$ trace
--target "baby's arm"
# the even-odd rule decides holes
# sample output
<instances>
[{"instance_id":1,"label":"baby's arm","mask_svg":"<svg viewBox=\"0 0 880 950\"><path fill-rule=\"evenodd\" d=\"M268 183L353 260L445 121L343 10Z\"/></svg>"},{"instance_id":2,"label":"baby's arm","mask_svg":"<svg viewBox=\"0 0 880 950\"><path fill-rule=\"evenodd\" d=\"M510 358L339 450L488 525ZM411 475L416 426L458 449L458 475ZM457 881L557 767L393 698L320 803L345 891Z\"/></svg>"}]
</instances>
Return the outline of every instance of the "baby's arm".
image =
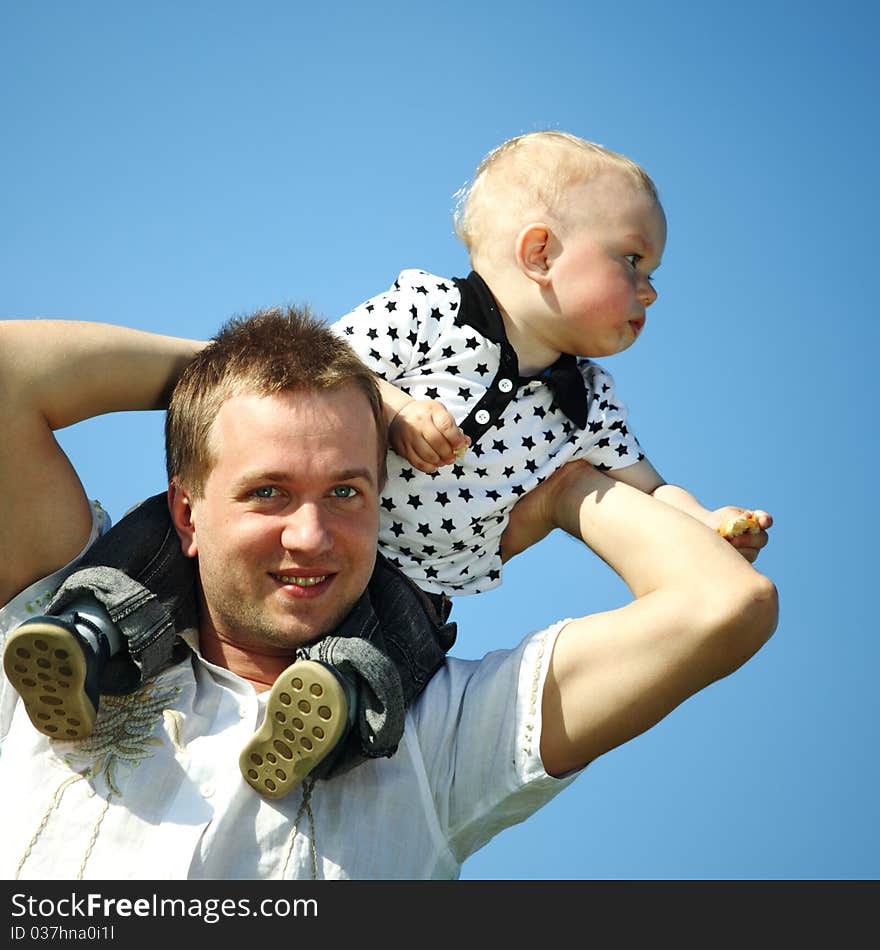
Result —
<instances>
[{"instance_id":1,"label":"baby's arm","mask_svg":"<svg viewBox=\"0 0 880 950\"><path fill-rule=\"evenodd\" d=\"M385 411L385 416L389 431L389 440L395 451L419 470L430 474L443 465L450 464L463 455L470 443L469 439L459 427L441 401L415 399L382 378L377 377Z\"/></svg>"},{"instance_id":2,"label":"baby's arm","mask_svg":"<svg viewBox=\"0 0 880 950\"><path fill-rule=\"evenodd\" d=\"M722 535L751 563L756 560L761 550L768 542L767 530L774 521L768 512L758 509L748 509L735 506L725 506L714 511L706 509L691 493L679 486L666 483L648 460L645 458L633 465L605 473L611 477L636 488L697 519ZM737 515L753 515L752 529L746 533L734 534L726 527Z\"/></svg>"}]
</instances>

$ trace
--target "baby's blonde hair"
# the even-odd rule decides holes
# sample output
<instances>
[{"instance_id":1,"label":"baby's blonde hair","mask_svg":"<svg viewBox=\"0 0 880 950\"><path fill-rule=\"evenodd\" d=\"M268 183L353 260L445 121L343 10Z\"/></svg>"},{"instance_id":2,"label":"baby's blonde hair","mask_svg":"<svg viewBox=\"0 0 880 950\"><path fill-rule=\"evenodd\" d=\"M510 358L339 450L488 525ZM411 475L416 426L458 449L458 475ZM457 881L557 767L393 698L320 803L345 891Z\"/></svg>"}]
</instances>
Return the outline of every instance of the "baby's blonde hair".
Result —
<instances>
[{"instance_id":1,"label":"baby's blonde hair","mask_svg":"<svg viewBox=\"0 0 880 950\"><path fill-rule=\"evenodd\" d=\"M659 200L655 184L642 167L627 157L568 133L557 131L539 131L512 138L491 151L481 162L471 182L456 194L457 203L453 215L455 231L467 248L472 261L490 253L493 244L519 228L524 215L549 213L559 217L564 214L564 194L571 186L587 182L604 170L611 168L625 172L655 200Z\"/></svg>"}]
</instances>

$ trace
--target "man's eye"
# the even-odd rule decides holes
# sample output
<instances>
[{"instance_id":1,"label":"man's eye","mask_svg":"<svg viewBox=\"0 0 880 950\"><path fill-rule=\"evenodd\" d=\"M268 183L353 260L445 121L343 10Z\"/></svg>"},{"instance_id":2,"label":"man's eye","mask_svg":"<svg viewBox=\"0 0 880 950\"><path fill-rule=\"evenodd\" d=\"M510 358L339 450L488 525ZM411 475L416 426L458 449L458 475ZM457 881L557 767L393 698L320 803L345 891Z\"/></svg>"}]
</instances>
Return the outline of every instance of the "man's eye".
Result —
<instances>
[{"instance_id":1,"label":"man's eye","mask_svg":"<svg viewBox=\"0 0 880 950\"><path fill-rule=\"evenodd\" d=\"M267 498L274 497L278 490L272 486L261 486L253 491L253 495L260 498Z\"/></svg>"},{"instance_id":2,"label":"man's eye","mask_svg":"<svg viewBox=\"0 0 880 950\"><path fill-rule=\"evenodd\" d=\"M332 489L333 496L339 498L351 498L356 496L359 492L353 486L343 485L341 486L337 486Z\"/></svg>"}]
</instances>

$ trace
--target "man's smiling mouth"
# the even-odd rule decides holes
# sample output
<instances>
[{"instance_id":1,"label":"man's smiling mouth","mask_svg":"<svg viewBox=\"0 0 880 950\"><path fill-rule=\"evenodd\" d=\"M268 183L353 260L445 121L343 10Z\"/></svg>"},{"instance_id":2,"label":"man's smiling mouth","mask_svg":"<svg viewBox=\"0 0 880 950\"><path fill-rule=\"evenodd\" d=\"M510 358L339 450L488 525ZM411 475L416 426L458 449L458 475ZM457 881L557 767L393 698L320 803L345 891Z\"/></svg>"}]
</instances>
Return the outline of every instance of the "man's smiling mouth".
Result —
<instances>
[{"instance_id":1,"label":"man's smiling mouth","mask_svg":"<svg viewBox=\"0 0 880 950\"><path fill-rule=\"evenodd\" d=\"M312 587L324 581L330 576L329 574L314 576L301 576L285 574L278 574L272 573L271 576L275 579L284 584L291 584L302 587Z\"/></svg>"}]
</instances>

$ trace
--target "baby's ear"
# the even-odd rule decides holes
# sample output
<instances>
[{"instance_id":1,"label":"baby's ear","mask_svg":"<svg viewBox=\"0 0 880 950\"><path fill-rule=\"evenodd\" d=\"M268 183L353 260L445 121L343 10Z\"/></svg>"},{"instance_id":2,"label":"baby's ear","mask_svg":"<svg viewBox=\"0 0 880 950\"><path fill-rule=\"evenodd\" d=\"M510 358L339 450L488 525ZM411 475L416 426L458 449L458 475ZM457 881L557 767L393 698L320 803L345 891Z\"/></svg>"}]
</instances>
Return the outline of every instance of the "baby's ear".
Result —
<instances>
[{"instance_id":1,"label":"baby's ear","mask_svg":"<svg viewBox=\"0 0 880 950\"><path fill-rule=\"evenodd\" d=\"M516 257L518 266L524 275L542 286L549 284L549 250L552 239L552 233L549 227L542 223L535 223L527 226L520 231L516 241Z\"/></svg>"}]
</instances>

